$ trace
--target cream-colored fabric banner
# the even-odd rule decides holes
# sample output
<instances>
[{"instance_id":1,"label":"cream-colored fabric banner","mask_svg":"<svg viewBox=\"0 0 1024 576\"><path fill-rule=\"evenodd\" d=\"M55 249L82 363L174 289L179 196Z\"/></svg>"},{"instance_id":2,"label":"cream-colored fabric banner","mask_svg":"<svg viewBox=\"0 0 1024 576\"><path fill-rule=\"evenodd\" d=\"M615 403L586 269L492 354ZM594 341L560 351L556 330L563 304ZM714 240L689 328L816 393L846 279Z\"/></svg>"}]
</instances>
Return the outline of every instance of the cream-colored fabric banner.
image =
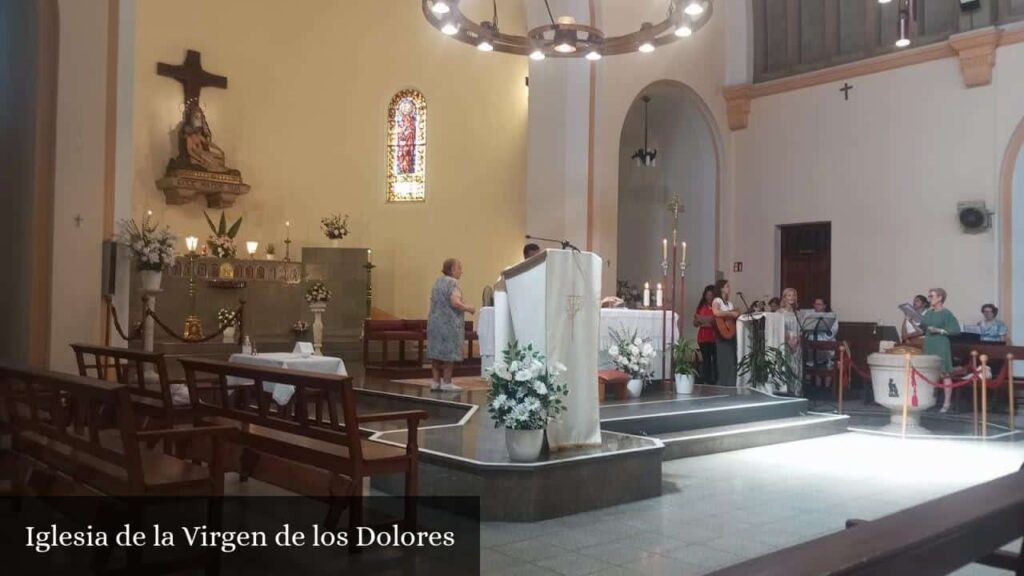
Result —
<instances>
[{"instance_id":1,"label":"cream-colored fabric banner","mask_svg":"<svg viewBox=\"0 0 1024 576\"><path fill-rule=\"evenodd\" d=\"M503 273L508 297L512 336L523 345L531 343L544 352L550 364L560 362L567 367L566 377L569 390L566 412L548 427L548 442L552 450L581 446L601 445L597 394L598 342L600 322L600 279L602 260L592 253L548 249L544 254L507 270ZM507 342L508 336L500 333L500 322L495 322L495 354L501 354L500 344ZM496 310L499 317L503 310Z\"/></svg>"},{"instance_id":2,"label":"cream-colored fabric banner","mask_svg":"<svg viewBox=\"0 0 1024 576\"><path fill-rule=\"evenodd\" d=\"M785 346L785 320L783 314L776 312L769 312L740 316L737 322L737 365L748 354L751 346L752 330L752 320L766 318L765 325L765 342L767 347L781 349ZM749 375L737 376L736 385L739 390L750 386L750 380ZM770 394L773 390L765 389L760 391Z\"/></svg>"}]
</instances>

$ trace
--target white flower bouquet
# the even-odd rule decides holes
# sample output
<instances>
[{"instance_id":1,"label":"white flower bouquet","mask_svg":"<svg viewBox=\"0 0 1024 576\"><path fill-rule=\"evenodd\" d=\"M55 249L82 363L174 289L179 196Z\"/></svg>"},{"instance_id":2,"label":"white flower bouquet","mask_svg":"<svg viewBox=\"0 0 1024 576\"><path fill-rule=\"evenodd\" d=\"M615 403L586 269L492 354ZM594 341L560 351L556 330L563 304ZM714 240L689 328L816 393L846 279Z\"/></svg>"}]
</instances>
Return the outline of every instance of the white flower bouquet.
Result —
<instances>
[{"instance_id":1,"label":"white flower bouquet","mask_svg":"<svg viewBox=\"0 0 1024 576\"><path fill-rule=\"evenodd\" d=\"M631 379L638 379L647 382L653 377L653 363L657 353L652 341L649 337L641 336L637 330L630 331L611 329L612 344L607 351L616 367L629 375Z\"/></svg>"},{"instance_id":2,"label":"white flower bouquet","mask_svg":"<svg viewBox=\"0 0 1024 576\"><path fill-rule=\"evenodd\" d=\"M332 295L330 290L321 282L316 282L306 291L305 296L306 302L311 304L313 303L326 302L330 301Z\"/></svg>"},{"instance_id":3,"label":"white flower bouquet","mask_svg":"<svg viewBox=\"0 0 1024 576\"><path fill-rule=\"evenodd\" d=\"M349 234L347 223L349 216L346 214L343 219L340 215L335 214L327 217L322 218L321 223L322 230L327 238L334 240L340 240Z\"/></svg>"},{"instance_id":4,"label":"white flower bouquet","mask_svg":"<svg viewBox=\"0 0 1024 576\"><path fill-rule=\"evenodd\" d=\"M210 235L206 241L212 255L218 258L226 259L235 257L236 252L236 248L232 239L227 236L214 236Z\"/></svg>"},{"instance_id":5,"label":"white flower bouquet","mask_svg":"<svg viewBox=\"0 0 1024 576\"><path fill-rule=\"evenodd\" d=\"M547 365L544 356L530 344L523 348L513 340L487 374L491 384L488 400L488 411L495 422L495 427L503 426L512 430L538 430L546 428L548 422L554 419L566 409L563 399L568 393L568 388L561 376L567 371L563 364Z\"/></svg>"},{"instance_id":6,"label":"white flower bouquet","mask_svg":"<svg viewBox=\"0 0 1024 576\"><path fill-rule=\"evenodd\" d=\"M228 327L237 325L238 320L236 311L225 308L221 308L217 314L218 327L221 329Z\"/></svg>"},{"instance_id":7,"label":"white flower bouquet","mask_svg":"<svg viewBox=\"0 0 1024 576\"><path fill-rule=\"evenodd\" d=\"M151 222L148 216L142 219L141 224L132 219L120 221L119 242L128 246L140 270L160 271L174 264L175 252L174 246L177 239L167 226L161 228Z\"/></svg>"}]
</instances>

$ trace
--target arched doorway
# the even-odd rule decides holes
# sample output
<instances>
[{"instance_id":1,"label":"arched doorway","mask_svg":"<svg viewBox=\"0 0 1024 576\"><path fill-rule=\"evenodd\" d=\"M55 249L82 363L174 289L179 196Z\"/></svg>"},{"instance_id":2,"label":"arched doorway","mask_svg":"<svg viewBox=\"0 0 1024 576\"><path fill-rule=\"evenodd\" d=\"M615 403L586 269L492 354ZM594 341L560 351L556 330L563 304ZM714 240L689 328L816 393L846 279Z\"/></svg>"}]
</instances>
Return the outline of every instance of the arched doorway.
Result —
<instances>
[{"instance_id":1,"label":"arched doorway","mask_svg":"<svg viewBox=\"0 0 1024 576\"><path fill-rule=\"evenodd\" d=\"M1000 314L1010 326L1011 339L1016 345L1024 341L1024 261L1024 225L1013 225L1024 221L1024 119L1016 128L1007 146L1001 167L1000 182L1000 204L998 209L999 259L999 297L1001 310Z\"/></svg>"},{"instance_id":2,"label":"arched doorway","mask_svg":"<svg viewBox=\"0 0 1024 576\"><path fill-rule=\"evenodd\" d=\"M619 160L617 263L617 280L641 287L650 281L652 288L662 280L662 240L667 239L671 244L673 225L669 202L676 198L682 202L684 210L678 220L679 242L687 242L686 294L684 302L677 305L685 335L693 336L694 328L685 320L696 306L703 287L715 281L718 256L719 193L722 177L720 136L709 109L693 89L679 82L664 80L650 84L639 92L627 112L620 135ZM658 150L654 165L638 165L632 155L644 145L644 97L650 98L647 104L647 147Z\"/></svg>"}]
</instances>

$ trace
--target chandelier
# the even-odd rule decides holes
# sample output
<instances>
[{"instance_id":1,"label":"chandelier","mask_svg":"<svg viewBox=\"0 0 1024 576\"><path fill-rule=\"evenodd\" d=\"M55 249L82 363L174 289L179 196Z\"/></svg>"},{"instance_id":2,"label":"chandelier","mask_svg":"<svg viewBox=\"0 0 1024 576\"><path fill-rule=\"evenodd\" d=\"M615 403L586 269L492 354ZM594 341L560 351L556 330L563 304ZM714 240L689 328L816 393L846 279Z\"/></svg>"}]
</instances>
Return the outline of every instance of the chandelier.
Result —
<instances>
[{"instance_id":1,"label":"chandelier","mask_svg":"<svg viewBox=\"0 0 1024 576\"><path fill-rule=\"evenodd\" d=\"M584 58L593 61L606 56L636 52L649 53L661 46L692 35L711 18L712 0L666 0L666 17L658 23L642 22L639 30L620 36L606 36L602 30L592 25L578 23L570 16L554 17L547 0L543 0L551 23L531 28L525 36L506 33L499 28L496 0L492 0L493 14L491 21L475 22L466 17L459 8L459 0L422 0L423 13L429 23L446 35L473 46L484 52L496 51L528 56L534 60L542 60L547 57Z\"/></svg>"},{"instance_id":2,"label":"chandelier","mask_svg":"<svg viewBox=\"0 0 1024 576\"><path fill-rule=\"evenodd\" d=\"M631 158L636 162L636 166L652 167L656 165L657 150L648 147L648 107L651 97L645 94L642 98L644 104L642 114L643 118L644 138L643 147L635 151Z\"/></svg>"}]
</instances>

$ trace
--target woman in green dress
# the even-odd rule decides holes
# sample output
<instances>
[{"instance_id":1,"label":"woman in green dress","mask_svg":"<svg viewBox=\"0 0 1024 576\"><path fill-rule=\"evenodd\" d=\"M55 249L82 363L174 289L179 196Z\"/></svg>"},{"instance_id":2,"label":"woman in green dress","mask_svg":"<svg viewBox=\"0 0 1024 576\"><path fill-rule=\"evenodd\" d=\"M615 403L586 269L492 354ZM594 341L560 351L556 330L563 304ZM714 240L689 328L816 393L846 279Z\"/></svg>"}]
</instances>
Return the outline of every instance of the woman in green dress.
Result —
<instances>
[{"instance_id":1,"label":"woman in green dress","mask_svg":"<svg viewBox=\"0 0 1024 576\"><path fill-rule=\"evenodd\" d=\"M924 313L921 328L925 331L923 350L925 354L938 356L942 360L943 380L945 385L944 392L944 402L940 412L948 412L951 406L952 392L951 384L952 360L949 336L961 334L960 325L953 313L944 307L947 295L946 291L941 288L934 288L928 291L928 297L931 307Z\"/></svg>"}]
</instances>

